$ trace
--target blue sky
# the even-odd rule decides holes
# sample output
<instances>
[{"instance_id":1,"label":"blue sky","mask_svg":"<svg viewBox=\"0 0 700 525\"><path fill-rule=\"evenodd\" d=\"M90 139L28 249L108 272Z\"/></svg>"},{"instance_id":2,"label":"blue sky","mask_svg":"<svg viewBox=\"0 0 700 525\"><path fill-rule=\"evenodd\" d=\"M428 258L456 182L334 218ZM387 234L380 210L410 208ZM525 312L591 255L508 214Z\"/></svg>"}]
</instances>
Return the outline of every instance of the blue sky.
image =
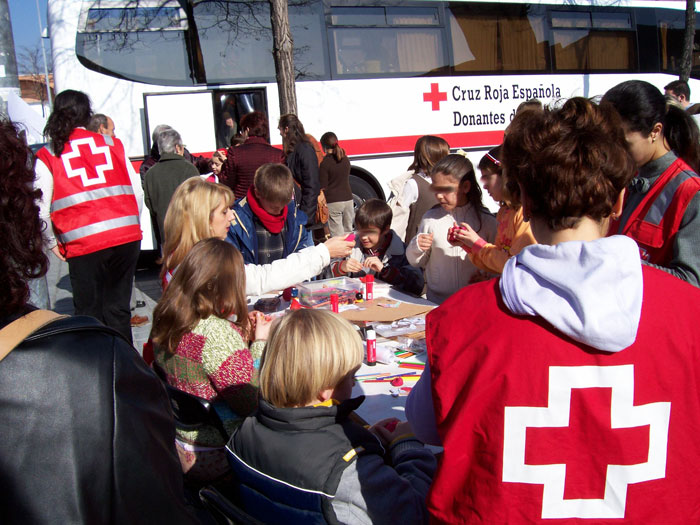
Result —
<instances>
[{"instance_id":1,"label":"blue sky","mask_svg":"<svg viewBox=\"0 0 700 525\"><path fill-rule=\"evenodd\" d=\"M20 53L23 47L30 47L39 46L40 38L36 7L36 0L8 0L14 39L16 54ZM39 0L39 4L41 11L41 21L42 27L46 27L46 12L47 0ZM47 53L49 52L48 40L45 42Z\"/></svg>"}]
</instances>

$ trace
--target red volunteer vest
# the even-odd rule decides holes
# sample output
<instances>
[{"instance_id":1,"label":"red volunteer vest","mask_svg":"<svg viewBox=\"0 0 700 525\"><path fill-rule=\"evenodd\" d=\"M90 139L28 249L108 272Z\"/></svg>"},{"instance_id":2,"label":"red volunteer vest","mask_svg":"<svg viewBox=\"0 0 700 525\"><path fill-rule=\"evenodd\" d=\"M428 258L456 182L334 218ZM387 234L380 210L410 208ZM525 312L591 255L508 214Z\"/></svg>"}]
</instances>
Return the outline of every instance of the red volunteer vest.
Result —
<instances>
[{"instance_id":1,"label":"red volunteer vest","mask_svg":"<svg viewBox=\"0 0 700 525\"><path fill-rule=\"evenodd\" d=\"M644 267L644 293L641 319L636 342L618 354L598 351L557 334L542 318L510 315L502 302L497 279L466 287L428 315L426 331L432 378L434 408L444 451L427 503L435 523L621 523L700 523L700 494L697 471L700 460L700 342L700 290L655 268Z\"/></svg>"},{"instance_id":2,"label":"red volunteer vest","mask_svg":"<svg viewBox=\"0 0 700 525\"><path fill-rule=\"evenodd\" d=\"M690 201L700 189L700 178L696 175L684 175L685 180L675 180L684 171L692 172L691 168L681 159L676 159L656 180L638 206L634 209L620 232L619 221L612 222L609 235L619 233L631 237L638 243L642 259L656 265L667 266L671 259L675 236Z\"/></svg>"},{"instance_id":3,"label":"red volunteer vest","mask_svg":"<svg viewBox=\"0 0 700 525\"><path fill-rule=\"evenodd\" d=\"M51 213L52 223L63 254L68 258L87 254L141 239L138 207L125 161L126 157L121 141L76 127L71 134L61 155L57 157L46 148L42 148L36 155L52 173L54 185Z\"/></svg>"}]
</instances>

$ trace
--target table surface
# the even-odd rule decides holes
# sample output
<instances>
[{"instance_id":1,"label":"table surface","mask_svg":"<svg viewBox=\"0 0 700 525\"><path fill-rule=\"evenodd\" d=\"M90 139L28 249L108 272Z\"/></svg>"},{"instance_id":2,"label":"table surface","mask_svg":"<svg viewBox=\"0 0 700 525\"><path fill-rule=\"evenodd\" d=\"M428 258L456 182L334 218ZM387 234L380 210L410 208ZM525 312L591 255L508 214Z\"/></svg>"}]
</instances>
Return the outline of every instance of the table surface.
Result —
<instances>
[{"instance_id":1,"label":"table surface","mask_svg":"<svg viewBox=\"0 0 700 525\"><path fill-rule=\"evenodd\" d=\"M390 389L395 389L389 382L369 383L358 380L352 391L353 397L365 395L366 399L356 412L370 424L385 418L394 417L405 420L405 411L406 395L392 396ZM436 306L431 302L423 298L411 296L394 289L390 285L380 282L375 282L375 297L388 297L399 301L416 304ZM368 366L364 361L356 375L387 373L391 375L405 373L416 372L416 377L420 376L421 371L399 367L400 361L389 365L378 363L374 366ZM405 362L424 363L428 355L424 352L405 360ZM248 301L249 309L251 309L259 297L250 297ZM404 379L404 387L412 387L417 381ZM289 302L281 300L280 311L288 308ZM378 344L382 344L386 339L378 336ZM273 297L280 294L267 294L260 297Z\"/></svg>"}]
</instances>

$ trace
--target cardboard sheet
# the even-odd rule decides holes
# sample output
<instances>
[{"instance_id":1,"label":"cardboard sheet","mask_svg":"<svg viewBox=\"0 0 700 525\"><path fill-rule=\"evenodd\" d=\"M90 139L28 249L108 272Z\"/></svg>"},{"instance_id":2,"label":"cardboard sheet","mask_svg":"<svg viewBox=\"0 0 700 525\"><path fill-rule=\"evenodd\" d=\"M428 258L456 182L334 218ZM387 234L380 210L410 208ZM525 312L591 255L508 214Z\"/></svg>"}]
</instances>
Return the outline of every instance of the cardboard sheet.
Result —
<instances>
[{"instance_id":1,"label":"cardboard sheet","mask_svg":"<svg viewBox=\"0 0 700 525\"><path fill-rule=\"evenodd\" d=\"M356 309L343 311L339 315L352 322L390 323L403 318L412 317L427 313L436 306L431 305L417 304L397 301L393 299L381 297L374 300L358 304L363 310ZM383 305L398 305L394 307L381 306Z\"/></svg>"}]
</instances>

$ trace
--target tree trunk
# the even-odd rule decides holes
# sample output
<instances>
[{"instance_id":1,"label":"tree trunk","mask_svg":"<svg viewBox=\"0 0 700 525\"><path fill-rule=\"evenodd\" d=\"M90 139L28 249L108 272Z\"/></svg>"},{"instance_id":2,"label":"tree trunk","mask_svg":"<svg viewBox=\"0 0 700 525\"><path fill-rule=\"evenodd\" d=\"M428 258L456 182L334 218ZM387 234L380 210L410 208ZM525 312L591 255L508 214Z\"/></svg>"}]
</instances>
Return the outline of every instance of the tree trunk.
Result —
<instances>
[{"instance_id":1,"label":"tree trunk","mask_svg":"<svg viewBox=\"0 0 700 525\"><path fill-rule=\"evenodd\" d=\"M295 77L293 55L293 41L289 25L287 0L270 0L270 13L273 36L273 53L279 94L280 116L289 113L297 114L297 107L295 85Z\"/></svg>"},{"instance_id":2,"label":"tree trunk","mask_svg":"<svg viewBox=\"0 0 700 525\"><path fill-rule=\"evenodd\" d=\"M686 0L686 13L684 39L679 79L688 82L692 68L695 27L695 0Z\"/></svg>"}]
</instances>

